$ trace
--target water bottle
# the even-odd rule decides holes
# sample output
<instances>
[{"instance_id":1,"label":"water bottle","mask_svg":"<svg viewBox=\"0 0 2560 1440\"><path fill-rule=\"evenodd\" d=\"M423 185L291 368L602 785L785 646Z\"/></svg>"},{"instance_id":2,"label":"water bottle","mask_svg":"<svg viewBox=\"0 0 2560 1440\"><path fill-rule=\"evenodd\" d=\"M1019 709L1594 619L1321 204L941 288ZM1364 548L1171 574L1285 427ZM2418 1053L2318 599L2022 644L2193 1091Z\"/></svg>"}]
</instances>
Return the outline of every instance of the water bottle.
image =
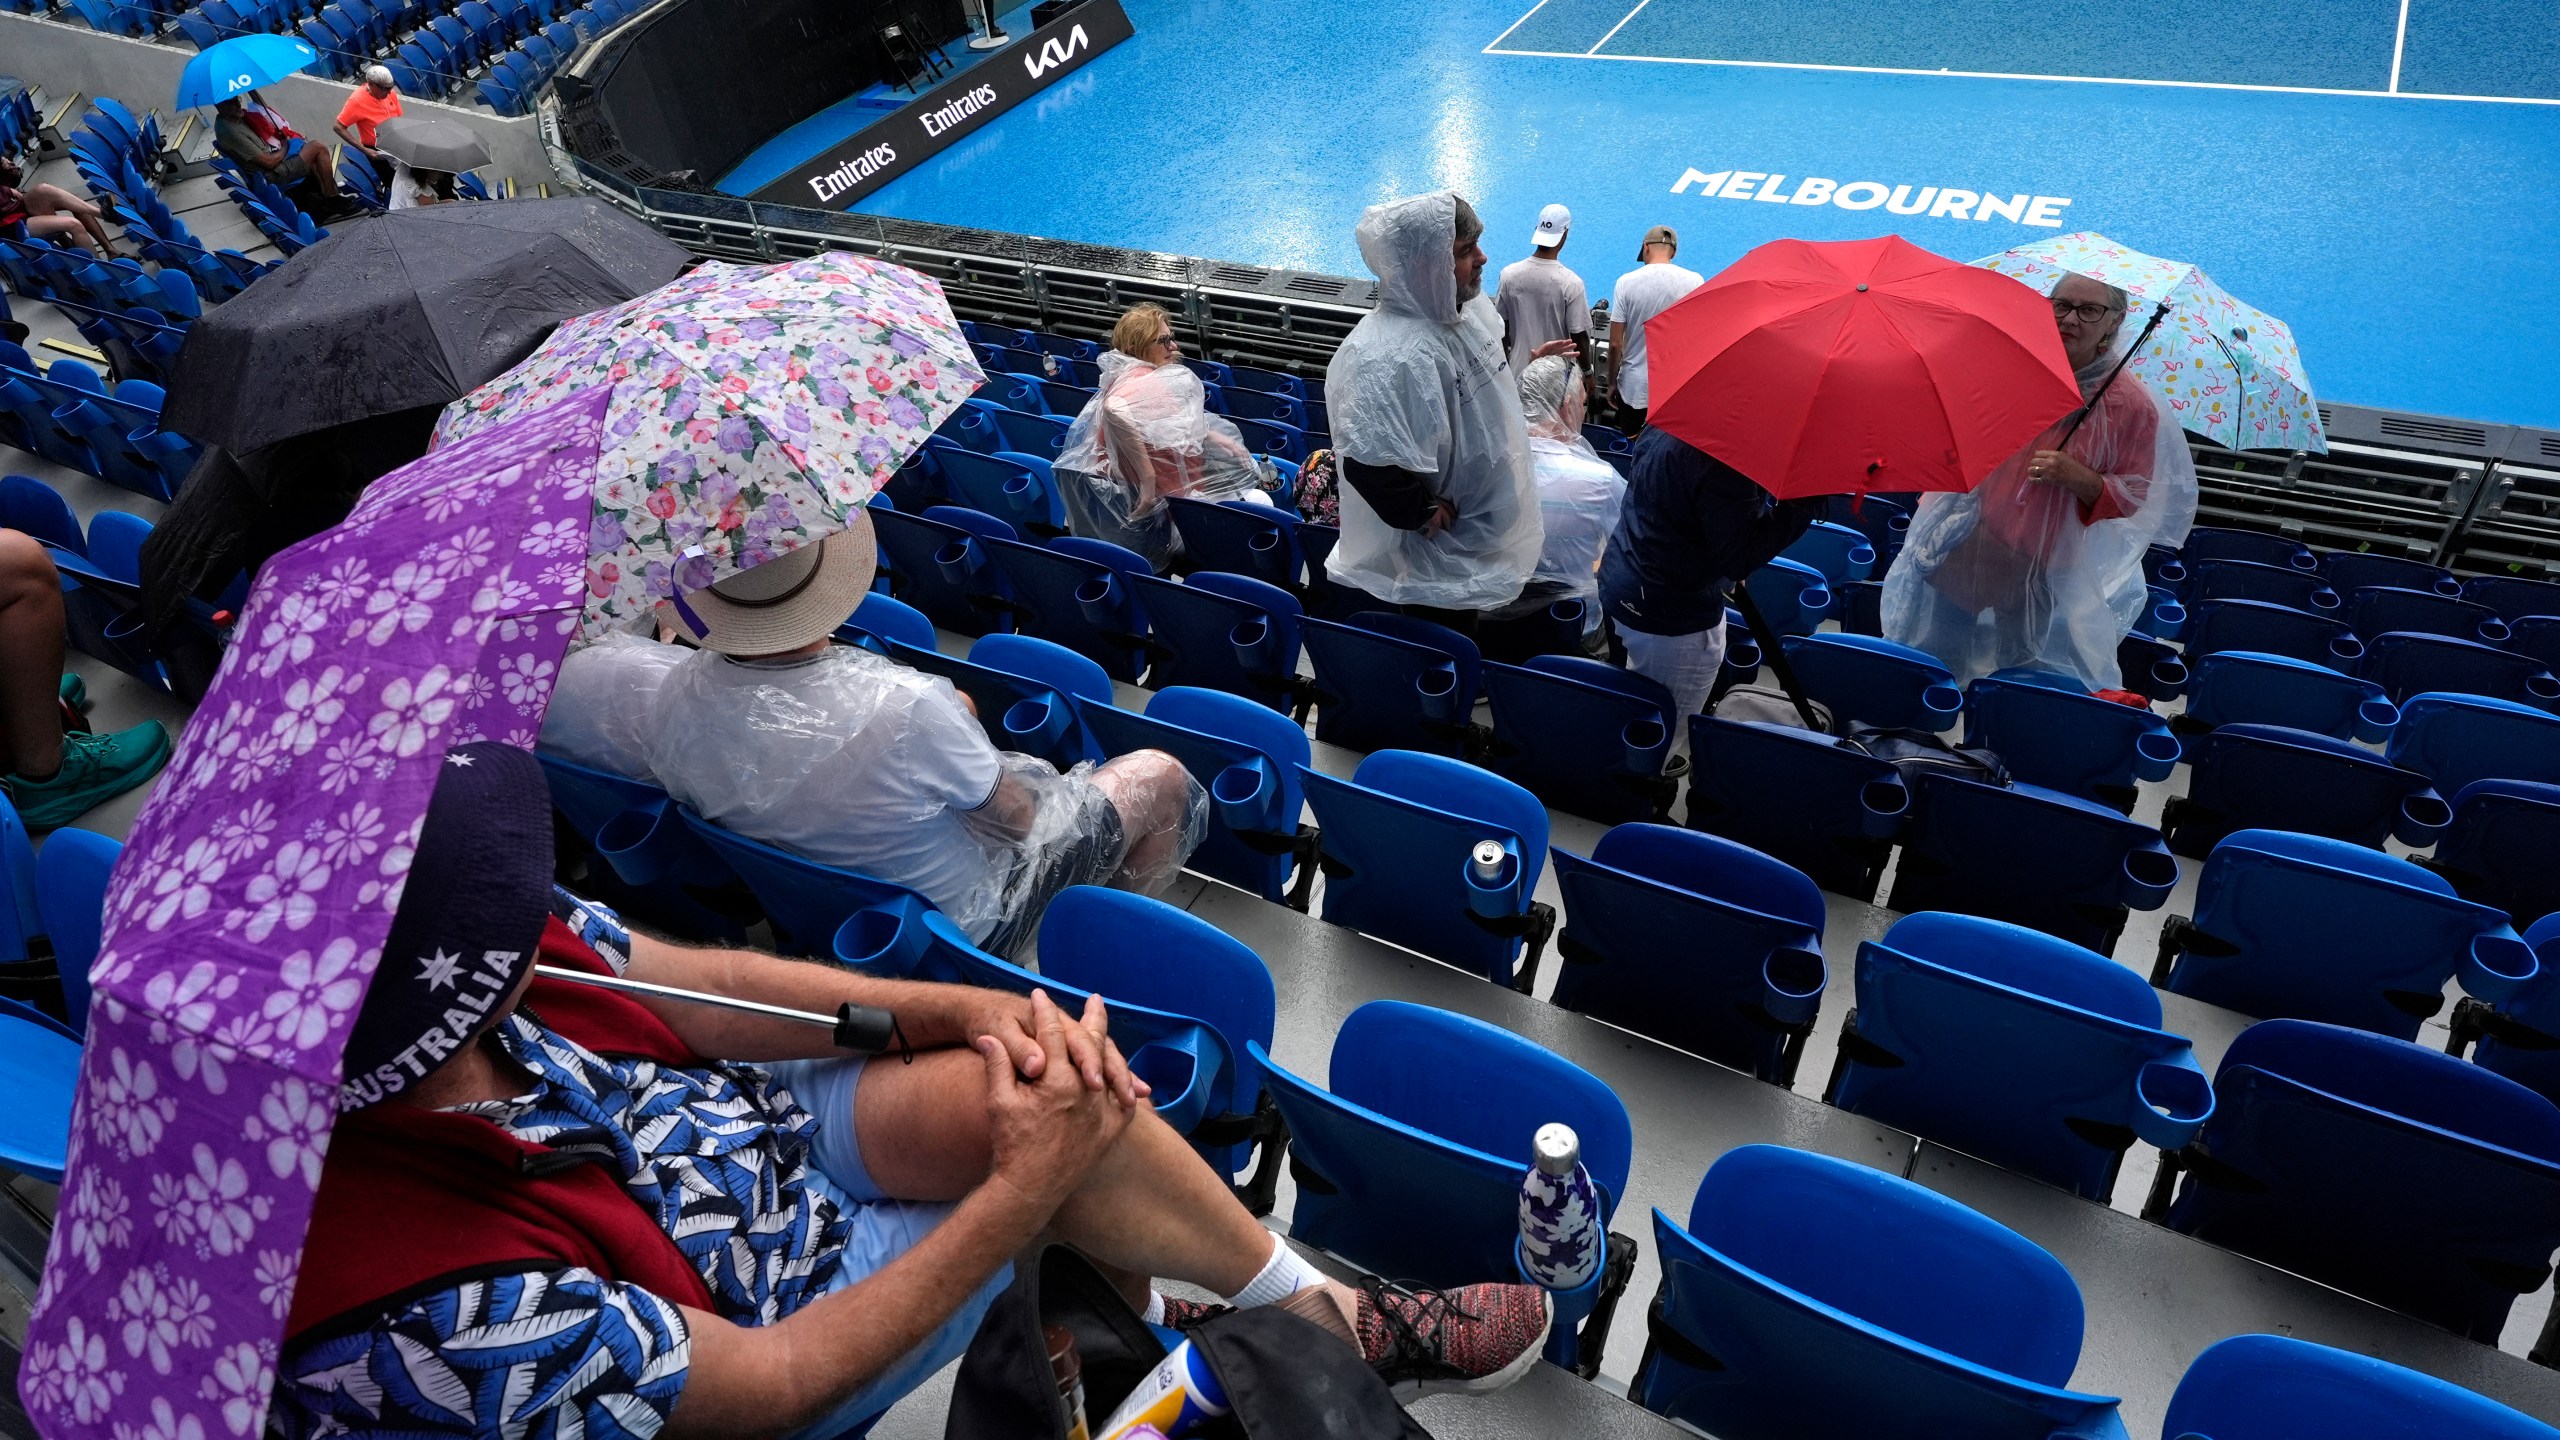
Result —
<instances>
[{"instance_id":1,"label":"water bottle","mask_svg":"<svg viewBox=\"0 0 2560 1440\"><path fill-rule=\"evenodd\" d=\"M1588 1282L1600 1263L1604 1246L1595 1186L1580 1160L1578 1135L1568 1126L1554 1122L1539 1128L1533 1140L1534 1162L1522 1181L1519 1205L1522 1266L1529 1279L1549 1290L1573 1290Z\"/></svg>"}]
</instances>

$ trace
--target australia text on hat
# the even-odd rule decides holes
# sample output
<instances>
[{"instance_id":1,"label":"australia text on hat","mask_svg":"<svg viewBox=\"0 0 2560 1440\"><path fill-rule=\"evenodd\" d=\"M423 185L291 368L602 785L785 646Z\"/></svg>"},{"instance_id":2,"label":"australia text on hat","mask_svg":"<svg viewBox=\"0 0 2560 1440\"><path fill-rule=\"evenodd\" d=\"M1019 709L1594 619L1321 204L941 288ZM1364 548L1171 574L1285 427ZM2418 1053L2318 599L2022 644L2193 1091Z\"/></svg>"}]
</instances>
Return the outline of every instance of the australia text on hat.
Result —
<instances>
[{"instance_id":1,"label":"australia text on hat","mask_svg":"<svg viewBox=\"0 0 2560 1440\"><path fill-rule=\"evenodd\" d=\"M448 984L456 988L452 1003L437 1026L426 1031L419 1040L367 1075L344 1077L341 1088L341 1110L372 1104L405 1089L411 1079L422 1078L473 1034L492 1005L512 987L523 952L510 950L485 950L480 966L457 985L453 979L460 957L439 950L417 959L422 969L413 983L424 983L432 990ZM377 983L394 978L377 975Z\"/></svg>"},{"instance_id":2,"label":"australia text on hat","mask_svg":"<svg viewBox=\"0 0 2560 1440\"><path fill-rule=\"evenodd\" d=\"M1787 174L1738 170L1702 171L1688 167L1670 187L1671 193L1709 198L1811 206L1827 204L1854 211L1882 208L1894 215L1984 221L1999 219L2042 228L2062 228L2061 211L2073 202L2068 197L1975 191L1956 187L1896 185L1864 180L1840 183L1826 177L1804 176L1790 186Z\"/></svg>"}]
</instances>

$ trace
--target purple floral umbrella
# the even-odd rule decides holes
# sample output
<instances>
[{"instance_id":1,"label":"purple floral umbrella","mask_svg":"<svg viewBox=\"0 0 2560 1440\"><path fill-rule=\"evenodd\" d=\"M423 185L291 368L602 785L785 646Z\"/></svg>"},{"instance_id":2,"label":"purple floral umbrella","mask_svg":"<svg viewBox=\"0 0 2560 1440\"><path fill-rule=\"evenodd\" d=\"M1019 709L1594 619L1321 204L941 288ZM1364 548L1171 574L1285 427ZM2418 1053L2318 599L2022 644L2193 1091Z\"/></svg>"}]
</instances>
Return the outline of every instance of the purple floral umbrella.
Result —
<instances>
[{"instance_id":1,"label":"purple floral umbrella","mask_svg":"<svg viewBox=\"0 0 2560 1440\"><path fill-rule=\"evenodd\" d=\"M597 390L451 445L376 483L345 523L270 560L246 605L234 643L138 822L111 883L59 1211L18 1379L21 1402L49 1440L246 1440L263 1425L302 1245L334 1118L342 1050L385 940L443 752L477 738L531 746L562 655L588 609L584 548L609 397Z\"/></svg>"}]
</instances>

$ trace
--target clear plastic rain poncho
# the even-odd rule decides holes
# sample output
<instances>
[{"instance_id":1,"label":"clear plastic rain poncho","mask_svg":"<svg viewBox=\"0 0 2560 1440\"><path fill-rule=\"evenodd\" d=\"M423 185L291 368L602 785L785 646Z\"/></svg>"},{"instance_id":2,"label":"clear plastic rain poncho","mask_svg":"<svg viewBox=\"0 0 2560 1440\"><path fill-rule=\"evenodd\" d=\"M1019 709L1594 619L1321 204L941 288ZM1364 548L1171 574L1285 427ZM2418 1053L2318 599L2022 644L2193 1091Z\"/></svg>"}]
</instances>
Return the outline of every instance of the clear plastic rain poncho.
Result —
<instances>
[{"instance_id":1,"label":"clear plastic rain poncho","mask_svg":"<svg viewBox=\"0 0 2560 1440\"><path fill-rule=\"evenodd\" d=\"M1959 682L2015 665L2069 674L2092 690L2121 688L2118 646L2142 615L2148 597L2142 560L2149 544L2182 545L2196 512L2199 484L2182 430L2158 398L2129 371L2120 374L2065 447L2068 454L2105 477L2105 493L2086 510L2065 486L2029 480L2027 466L2033 451L2052 448L2070 420L2057 421L1967 494L1933 493L1923 496L1904 547L1886 578L1880 606L1885 637L1928 651L1948 666ZM2076 373L2083 398L2092 394L2114 368L2128 337Z\"/></svg>"},{"instance_id":2,"label":"clear plastic rain poncho","mask_svg":"<svg viewBox=\"0 0 2560 1440\"><path fill-rule=\"evenodd\" d=\"M1457 519L1437 535L1391 528L1347 482L1340 490L1341 538L1326 564L1330 577L1388 603L1465 610L1490 610L1516 599L1539 559L1543 531L1520 401L1502 346L1502 325L1493 303L1481 294L1459 305L1454 262L1457 196L1442 192L1370 207L1355 231L1362 256L1379 280L1377 305L1337 348L1326 384L1332 438L1340 456L1426 475L1433 496L1453 504Z\"/></svg>"},{"instance_id":3,"label":"clear plastic rain poncho","mask_svg":"<svg viewBox=\"0 0 2560 1440\"><path fill-rule=\"evenodd\" d=\"M984 941L1029 900L1042 869L1099 832L1109 806L1084 763L1063 774L1038 758L996 750L948 682L850 646L831 646L819 655L780 661L739 661L701 651L676 668L662 687L649 749L653 767L671 794L720 826L813 859L916 889L975 941ZM1114 881L1145 892L1163 888L1205 833L1207 797L1192 781L1181 837L1147 875L1126 874ZM1151 836L1128 834L1122 855L1139 850Z\"/></svg>"},{"instance_id":4,"label":"clear plastic rain poncho","mask_svg":"<svg viewBox=\"0 0 2560 1440\"><path fill-rule=\"evenodd\" d=\"M1590 624L1596 629L1600 620L1596 573L1606 541L1615 528L1627 489L1623 477L1599 456L1581 432L1587 405L1581 373L1563 356L1547 356L1522 369L1518 380L1544 531L1541 551L1529 588L1550 601L1569 596L1591 601Z\"/></svg>"},{"instance_id":5,"label":"clear plastic rain poncho","mask_svg":"<svg viewBox=\"0 0 2560 1440\"><path fill-rule=\"evenodd\" d=\"M1204 385L1196 373L1181 364L1156 366L1115 350L1101 356L1097 392L1073 421L1056 463L1075 532L1133 548L1162 571L1177 545L1162 498L1174 494L1212 501L1248 499L1268 504L1266 474L1232 422L1207 410Z\"/></svg>"},{"instance_id":6,"label":"clear plastic rain poncho","mask_svg":"<svg viewBox=\"0 0 2560 1440\"><path fill-rule=\"evenodd\" d=\"M654 783L649 750L657 699L667 676L694 652L637 635L614 631L571 651L562 661L537 738L538 751L593 769Z\"/></svg>"}]
</instances>

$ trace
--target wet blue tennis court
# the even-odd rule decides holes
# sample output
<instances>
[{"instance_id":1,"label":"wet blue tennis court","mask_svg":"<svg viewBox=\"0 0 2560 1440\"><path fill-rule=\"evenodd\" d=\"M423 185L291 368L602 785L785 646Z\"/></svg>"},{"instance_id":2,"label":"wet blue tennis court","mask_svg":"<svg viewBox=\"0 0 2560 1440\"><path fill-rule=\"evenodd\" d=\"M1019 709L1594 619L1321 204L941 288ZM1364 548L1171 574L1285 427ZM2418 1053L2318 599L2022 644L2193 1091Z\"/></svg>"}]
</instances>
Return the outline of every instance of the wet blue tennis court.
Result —
<instances>
[{"instance_id":1,"label":"wet blue tennis court","mask_svg":"<svg viewBox=\"0 0 2560 1440\"><path fill-rule=\"evenodd\" d=\"M1457 187L1486 214L1496 264L1524 255L1539 207L1564 202L1578 218L1565 258L1603 296L1651 223L1678 226L1684 263L1708 273L1774 237L1849 238L1891 232L1963 260L2077 229L2199 264L2236 294L2292 323L2323 399L2560 427L2560 352L2549 320L2560 299L2560 7L2534 0L2286 0L2245 6L2182 0L2061 5L1955 0L1450 0L1433 6L1318 0L1283 8L1219 0L1126 0L1137 37L863 204L877 213L1268 265L1363 274L1351 232L1364 205L1431 187Z\"/></svg>"}]
</instances>

